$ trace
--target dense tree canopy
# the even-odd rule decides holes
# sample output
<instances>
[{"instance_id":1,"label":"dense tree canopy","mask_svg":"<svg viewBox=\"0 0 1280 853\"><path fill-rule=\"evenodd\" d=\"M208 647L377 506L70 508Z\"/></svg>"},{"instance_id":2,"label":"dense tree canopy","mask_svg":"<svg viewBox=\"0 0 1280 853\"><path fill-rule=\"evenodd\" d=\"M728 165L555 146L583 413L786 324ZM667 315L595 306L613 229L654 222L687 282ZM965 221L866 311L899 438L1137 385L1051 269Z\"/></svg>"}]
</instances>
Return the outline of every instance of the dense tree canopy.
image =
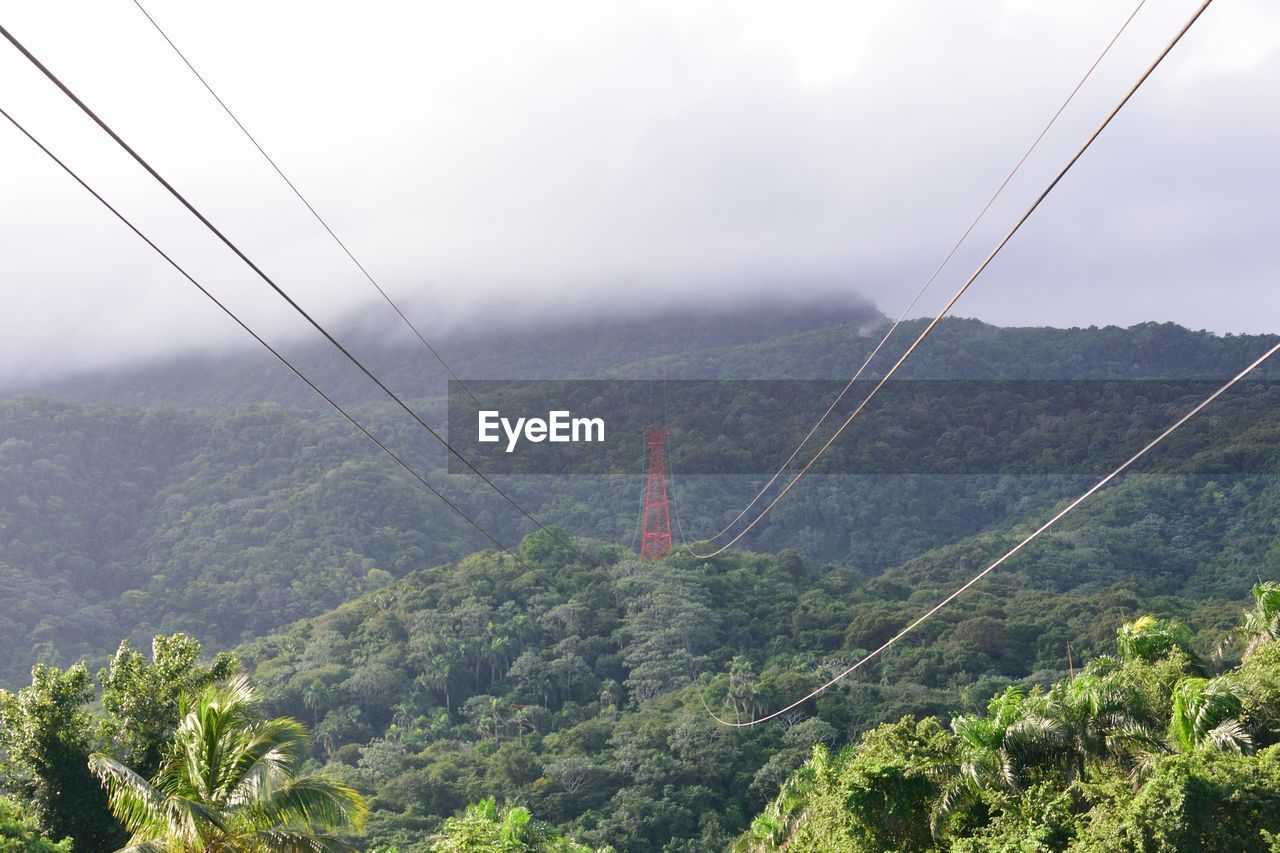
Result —
<instances>
[{"instance_id":1,"label":"dense tree canopy","mask_svg":"<svg viewBox=\"0 0 1280 853\"><path fill-rule=\"evenodd\" d=\"M955 715L949 735L933 718L903 720L872 729L833 758L823 746L783 784L780 792L736 843L741 851L797 851L910 849L993 850L1275 850L1280 829L1280 743L1272 730L1278 657L1270 653L1266 664L1244 665L1209 679L1200 675L1203 666L1174 641L1190 635L1181 625L1144 616L1120 627L1117 638L1121 659L1099 657L1065 680L1026 693L1012 686L992 698L984 713ZM1274 641L1254 649L1256 659L1280 647ZM1271 587L1268 583L1254 590L1260 602Z\"/></svg>"},{"instance_id":2,"label":"dense tree canopy","mask_svg":"<svg viewBox=\"0 0 1280 853\"><path fill-rule=\"evenodd\" d=\"M77 401L21 396L0 403L0 685L0 844L16 837L38 849L112 850L128 838L88 760L116 787L171 797L180 785L174 744L193 744L187 719L204 694L241 672L262 697L247 726L285 718L291 769L361 794L369 807L363 832L333 841L390 853L446 849L697 851L721 849L1264 849L1277 846L1277 744L1280 740L1280 596L1270 576L1280 562L1280 485L1274 384L1256 382L1223 400L1177 439L865 669L770 724L738 732L715 724L706 711L740 721L783 706L845 668L955 588L1087 480L1080 466L1138 446L1186 400L1186 385L1155 382L1122 411L1067 412L1071 383L1016 398L993 382L932 407L922 398L873 412L832 453L836 464L929 465L930 474L814 474L734 552L703 562L679 549L661 564L640 563L631 550L641 458L617 477L501 477L524 507L581 535L569 549L562 531L535 533L475 479L448 476L442 450L338 369L317 367L394 446L405 451L528 564L480 547L472 530L253 360L227 356L54 388ZM687 345L675 354L653 346L650 326L623 323L614 339L512 334L509 361L478 342L470 351L485 375L699 376L808 378L846 375L851 350L868 345L865 310L853 321L758 312L731 325L682 319ZM1232 373L1266 342L1150 324L1129 329L1003 330L960 319L943 325L908 371L913 379L1172 379ZM679 534L703 535L728 523L761 478L682 476L684 463L722 460L772 470L815 414L802 399L769 409L750 393L712 404L672 382L665 399L675 423L670 451ZM421 369L390 343L373 356L401 388L420 388ZM444 418L443 389L427 387L415 404L432 422ZM750 439L700 441L730 418ZM222 804L198 801L216 831Z\"/></svg>"},{"instance_id":3,"label":"dense tree canopy","mask_svg":"<svg viewBox=\"0 0 1280 853\"><path fill-rule=\"evenodd\" d=\"M461 558L487 542L350 431L254 356L195 361L30 389L64 397L13 397L0 401L0 586L10 593L0 599L0 685L18 686L34 661L65 667L84 657L101 666L122 636L144 645L156 633L186 632L222 649L326 610L415 570ZM930 380L1047 379L1050 383L929 392L919 399L884 398L795 492L743 544L761 551L794 550L812 564L836 563L870 576L967 536L1005 530L1080 488L1082 473L1119 460L1185 407L1189 390L1177 382L1154 383L1122 409L1080 407L1072 380L1201 378L1230 375L1265 346L1261 337L1211 335L1153 323L1126 329L999 329L972 321L945 322L906 367L905 377ZM1077 546L1113 548L1127 534L1122 570L1155 569L1168 575L1165 589L1195 596L1245 593L1248 561L1266 559L1279 503L1271 477L1278 471L1274 385L1249 382L1142 467L1171 475L1125 511L1103 520L1113 534L1085 534ZM863 327L873 313L861 305L846 312L750 310L732 318L647 318L600 337L598 327L508 335L499 353L484 333L458 342L482 376L653 376L842 379L870 340ZM636 417L669 419L673 435L669 449L681 527L691 538L720 529L753 494L762 477L683 475L689 466L724 460L771 472L827 403L784 396L773 408L757 408L748 389L728 405L736 438L724 438L726 407L672 381L663 391L664 411L638 411ZM628 543L633 533L643 446L637 435L634 459L620 461L618 476L506 477L499 482L534 514L606 541ZM313 371L343 399L363 399L362 416L433 479L446 476L444 449L318 352ZM451 478L449 492L503 542L519 542L521 518L473 478ZM374 338L372 361L395 387L420 388L424 371L411 352ZM442 388L429 388L413 401L430 423L444 419ZM660 365L650 360L655 323L670 348ZM883 470L933 473L836 475L835 470ZM1104 562L1081 581L1115 579Z\"/></svg>"}]
</instances>

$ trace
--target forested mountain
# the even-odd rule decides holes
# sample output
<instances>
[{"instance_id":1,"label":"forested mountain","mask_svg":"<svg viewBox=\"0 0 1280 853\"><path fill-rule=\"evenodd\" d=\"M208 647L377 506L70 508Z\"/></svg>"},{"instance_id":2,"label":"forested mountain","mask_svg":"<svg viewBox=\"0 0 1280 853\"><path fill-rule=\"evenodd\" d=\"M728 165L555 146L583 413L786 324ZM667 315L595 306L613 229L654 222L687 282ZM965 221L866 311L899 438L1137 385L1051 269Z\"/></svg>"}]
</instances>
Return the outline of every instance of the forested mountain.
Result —
<instances>
[{"instance_id":1,"label":"forested mountain","mask_svg":"<svg viewBox=\"0 0 1280 853\"><path fill-rule=\"evenodd\" d=\"M632 474L503 475L495 480L537 516L574 533L582 554L531 528L472 477L447 474L444 451L315 348L301 356L391 443L535 569L531 572L487 543L272 366L249 354L197 359L34 386L0 403L0 684L17 689L33 664L101 666L124 637L143 648L155 633L189 632L211 651L235 649L270 714L294 716L312 728L312 761L369 798L368 844L404 851L522 817L503 803L527 805L546 833L629 850L698 850L785 843L824 828L825 805L768 805L800 783L786 781L824 744L830 757L865 735L873 745L843 754L829 778L860 778L879 738L946 739L944 729L869 733L905 715L978 715L1010 684L1032 697L1114 647L1117 629L1145 613L1192 626L1184 645L1203 660L1238 621L1252 586L1280 567L1280 456L1275 415L1280 386L1254 381L1222 401L1154 456L875 665L779 724L735 733L712 722L705 708L740 717L786 703L894 633L1186 408L1198 387L1182 380L1231 376L1271 342L1263 337L1220 337L1155 323L1126 329L1004 329L960 319L944 323L903 378L983 381L887 396L840 441L832 457L731 554L701 562L679 550L661 564L639 564L631 550L642 481L642 447ZM505 331L502 347L479 335L450 341L449 357L464 376L844 379L864 355L882 318L860 307L616 324ZM671 381L664 385L679 531L696 539L729 521L829 401L824 399L714 401ZM430 423L445 421L439 370L374 333L361 342ZM956 819L957 838L1004 832L1011 794L983 789ZM1071 379L1100 380L1098 396L1066 403L1082 386ZM745 462L749 474L681 473L714 471L718 460ZM444 819L490 796L498 798L447 825ZM746 440L700 441L730 426ZM961 760L940 740L938 762ZM1169 723L1150 703L1151 725ZM1013 386L990 380L1053 380ZM782 828L752 824L759 813Z\"/></svg>"},{"instance_id":2,"label":"forested mountain","mask_svg":"<svg viewBox=\"0 0 1280 853\"><path fill-rule=\"evenodd\" d=\"M819 743L837 748L884 721L911 715L981 712L992 695L1011 683L1026 688L1068 677L1069 655L1080 663L1113 649L1116 628L1145 612L1184 619L1198 630L1187 644L1205 656L1239 620L1243 602L1212 590L1193 596L1169 595L1197 571L1193 564L1155 574L1162 531L1140 525L1093 539L1087 531L1144 491L1135 483L1087 521L1072 523L1047 545L950 609L878 663L781 721L741 732L719 726L706 711L743 719L797 698L914 617L1009 542L1008 536L981 537L922 557L871 581L847 569L810 565L794 554L725 556L704 564L678 555L653 566L605 547L585 566L543 533L527 540L521 554L544 572L558 566L555 588L502 556L476 555L455 565L418 573L330 614L244 646L239 652L277 711L310 721L328 770L372 795L372 837L405 849L466 803L490 796L519 802L581 841L631 850L724 850ZM1132 559L1148 548L1157 552L1153 561Z\"/></svg>"},{"instance_id":3,"label":"forested mountain","mask_svg":"<svg viewBox=\"0 0 1280 853\"><path fill-rule=\"evenodd\" d=\"M79 399L17 396L0 403L0 570L8 593L0 603L0 627L10 639L0 650L0 683L17 684L34 661L64 664L85 655L102 659L120 635L144 642L155 631L185 630L221 649L330 607L415 569L435 565L488 544L333 415L314 406L283 370L245 354L216 361L194 360L43 386ZM1009 396L997 383L952 393L946 406L928 406L928 395L873 407L835 449L823 466L742 544L764 551L790 548L813 562L833 561L868 577L941 545L1032 516L1126 453L1184 408L1191 391L1176 384L1148 389L1133 405L1098 416L1076 406L1068 422L1056 414L1052 384ZM482 373L641 376L841 376L870 345L868 308L758 311L736 316L616 324L592 335L587 325L509 332L501 347L460 338L455 363L484 362ZM1001 329L958 319L943 325L914 363L916 378L1209 377L1232 373L1264 344L1255 337L1217 337L1166 325L1085 330ZM696 538L723 527L826 404L825 399L783 400L783 410L707 401L672 381L662 408L673 434L670 456L680 533ZM1245 475L1275 472L1274 389L1265 382L1226 399L1143 470L1193 473L1230 480L1230 494L1266 494L1266 482ZM611 476L505 477L497 481L537 516L603 541L633 541L644 449L637 440L632 473ZM365 390L350 395L360 414L505 543L515 543L529 530L518 514L471 477L444 475L446 453L401 413ZM444 397L430 394L412 401L428 422L444 422ZM747 462L755 476L682 475L683 470L712 470ZM405 357L396 384L439 372ZM341 388L356 388L350 376L321 368L317 375ZM382 361L395 365L410 349L380 343ZM126 399L142 407L86 403L87 398ZM642 358L678 341L660 365ZM954 464L961 458L985 461L984 470ZM738 439L725 439L727 407ZM1241 564L1257 554L1256 546L1242 550ZM1186 535L1199 548L1217 541ZM1173 499L1174 512L1193 510Z\"/></svg>"}]
</instances>

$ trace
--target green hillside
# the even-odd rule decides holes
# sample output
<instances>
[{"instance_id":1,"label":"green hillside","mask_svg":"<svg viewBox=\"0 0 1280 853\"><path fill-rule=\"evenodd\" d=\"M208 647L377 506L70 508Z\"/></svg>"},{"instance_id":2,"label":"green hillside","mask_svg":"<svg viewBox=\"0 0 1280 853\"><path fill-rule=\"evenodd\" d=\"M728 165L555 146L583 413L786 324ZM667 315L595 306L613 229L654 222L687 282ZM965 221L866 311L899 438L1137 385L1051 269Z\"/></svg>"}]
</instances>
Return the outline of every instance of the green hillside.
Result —
<instances>
[{"instance_id":1,"label":"green hillside","mask_svg":"<svg viewBox=\"0 0 1280 853\"><path fill-rule=\"evenodd\" d=\"M79 390L130 398L132 388L154 389L142 408L19 395L0 403L0 569L10 594L0 599L0 683L17 684L34 661L64 665L83 656L102 661L120 635L143 643L156 631L184 630L221 649L326 609L418 568L457 558L487 543L328 412L266 401L222 403L254 394L286 397L287 378L268 372L265 386L239 384L250 361L213 374L191 361L82 383ZM998 383L951 395L947 406L929 406L929 388L898 403L893 392L873 406L808 480L742 543L760 551L793 550L810 562L840 564L868 578L936 547L1027 518L1076 490L1107 462L1119 459L1185 407L1194 388L1158 385L1128 409L1095 416L1077 406L1064 422L1053 385L1008 397ZM1263 341L1192 333L1171 325L1089 330L1000 329L960 319L944 325L913 372L919 378L1027 376L1030 364L1087 377L1221 375L1237 368ZM684 469L714 470L718 460L767 473L825 404L815 399L773 410L689 395L672 382L664 408L673 431L671 462L680 533L695 538L722 528L766 476L683 475ZM1268 476L1276 471L1273 385L1252 383L1195 422L1142 470L1194 474L1217 481L1250 516L1217 571L1231 572L1265 556ZM687 322L696 335L664 366L624 362L636 354L621 346L589 363L601 375L735 375L773 364L776 375L799 375L801 367L834 376L853 359L850 340L868 345L855 326L830 313L762 314L748 315L713 337L707 320ZM497 481L537 516L602 541L633 542L642 462L638 441L634 473L612 476L506 476ZM360 404L360 414L503 542L516 543L529 530L517 513L470 477L444 474L445 451L388 404ZM584 326L577 337L524 333L522 346L550 348L568 375L568 352L586 344ZM1198 522L1197 507L1173 495L1159 513ZM175 387L203 406L183 410L155 406ZM443 398L423 397L414 403L429 421L444 422ZM1222 543L1199 531L1178 537L1194 550ZM644 339L644 328L631 324L620 341ZM710 438L731 427L744 439ZM919 473L825 473L877 470Z\"/></svg>"},{"instance_id":2,"label":"green hillside","mask_svg":"<svg viewBox=\"0 0 1280 853\"><path fill-rule=\"evenodd\" d=\"M381 850L492 850L476 839L508 837L513 851L567 849L566 837L592 850L875 850L889 848L1016 849L1033 840L1044 849L1128 849L1154 839L1150 849L1267 850L1265 830L1275 833L1280 670L1275 584L1260 598L1168 594L1188 574L1125 570L1134 552L1155 547L1162 531L1136 524L1123 534L1116 514L1122 505L1161 494L1136 480L980 587L869 667L773 723L744 731L722 727L708 712L741 720L783 706L816 686L930 604L1009 540L985 536L922 557L879 579L782 555L733 554L704 564L682 557L642 564L616 546L586 547L583 560L545 532L526 538L520 553L531 569L488 551L409 576L325 614L237 648L239 661L264 698L264 716L288 715L310 727L310 771L363 794L370 812L357 846ZM37 671L34 686L0 698L0 739L10 750L7 782L18 797L42 795L24 780L60 773L63 809L46 815L48 837L74 836L81 850L111 849L112 823L94 810L105 808L81 757L98 748L139 765L173 731L178 694L228 671L227 658L197 667L198 643L158 638L154 665L126 648L99 675L101 701L85 668ZM53 736L73 746L69 756L36 763ZM497 801L530 810L537 821L511 836L526 812L467 804ZM1083 566L1110 580L1069 589ZM1106 530L1081 555L1085 530ZM1130 804L1131 778L1143 794Z\"/></svg>"},{"instance_id":3,"label":"green hillside","mask_svg":"<svg viewBox=\"0 0 1280 853\"><path fill-rule=\"evenodd\" d=\"M406 848L466 803L492 796L526 804L539 817L587 843L637 850L726 848L819 743L837 748L880 724L903 716L979 712L993 693L1013 683L1025 689L1067 678L1069 666L1112 651L1116 629L1144 612L1181 620L1197 629L1188 644L1204 658L1239 620L1242 600L1257 575L1235 561L1258 528L1266 566L1276 566L1275 488L1150 476L1126 482L869 668L780 722L743 732L726 730L709 719L703 701L721 714L743 717L782 706L885 639L1011 544L1010 535L986 534L930 552L872 579L848 568L810 564L795 555L727 555L705 564L679 555L652 566L605 547L583 566L544 537L527 540L523 554L556 580L556 589L502 557L478 555L454 565L418 573L330 614L242 647L241 654L278 711L311 721L328 770L373 795L373 837Z\"/></svg>"},{"instance_id":4,"label":"green hillside","mask_svg":"<svg viewBox=\"0 0 1280 853\"><path fill-rule=\"evenodd\" d=\"M1181 623L1142 617L1117 630L1116 653L1081 662L1080 670L1048 686L1010 687L996 693L982 711L950 714L949 731L934 717L906 717L870 730L841 750L817 742L809 759L781 784L777 795L732 846L735 851L924 850L1213 850L1276 851L1280 846L1280 586L1272 581L1254 588L1254 604L1231 639L1244 648L1244 660L1236 667L1206 664L1186 641L1190 633Z\"/></svg>"},{"instance_id":5,"label":"green hillside","mask_svg":"<svg viewBox=\"0 0 1280 853\"><path fill-rule=\"evenodd\" d=\"M1180 642L1215 676L1239 662L1240 646L1219 663L1211 653L1240 619L1252 587L1280 567L1280 487L1275 382L1251 382L874 665L779 722L740 732L716 725L706 711L742 718L785 705L893 634L1166 424L1200 392L1182 380L1228 376L1264 348L1265 338L1213 336L1155 323L1128 329L1004 329L961 319L945 324L909 374L916 380L984 380L970 385L903 383L844 437L830 459L733 552L703 563L678 550L662 564L640 564L632 552L642 475L505 475L496 480L533 513L574 533L582 555L531 528L473 478L446 473L446 454L393 409L323 367L367 422L536 570L498 552L338 421L246 356L183 362L33 388L0 404L0 684L16 690L39 662L43 687L80 711L74 753L121 748L117 713L96 696L91 676L126 638L143 649L155 634L188 633L210 652L234 649L269 715L293 716L312 729L308 766L364 794L371 809L361 845L400 852L525 825L537 844L639 850L759 849L838 836L869 849L906 844L890 825L924 843L1016 846L1033 836L1052 849L1143 838L1175 782L1212 812L1216 790L1241 785L1265 809L1274 764L1267 693L1245 692L1238 717L1252 739L1248 750L1195 767L1164 738L1148 754L1151 813L1126 812L1116 779L1131 758L1089 753L1082 773L1031 761L1017 787L971 787L945 826L882 824L835 809L832 792L866 791L868 767L901 742L930 781L917 793L934 810L965 758L950 721L985 719L990 699L1012 685L1011 719L1044 718L1085 662L1115 653L1116 631L1145 613L1191 627ZM517 350L553 377L839 377L868 343L865 318L763 314L717 336L709 323L690 321L683 347L643 350L652 326L625 324L616 343L525 333ZM767 473L826 400L707 399L673 382L664 387L679 530L694 538L720 528L751 495L763 474L714 475L717 456ZM0 797L35 797L38 766L13 763L32 743L12 741ZM12 831L76 837L77 850L112 849L64 827L22 819ZM1172 705L1146 696L1144 724L1167 735ZM67 771L103 815L100 790L79 758ZM412 397L429 422L445 420L441 388ZM1169 691L1191 671L1152 661ZM1259 654L1233 678L1268 683ZM1277 827L1233 816L1254 843ZM521 376L517 365L489 355L486 372ZM1081 395L1076 378L1100 380L1101 396ZM170 732L177 693L155 724ZM1152 681L1138 663L1125 662L1126 678ZM747 440L702 440L732 427ZM1172 847L1191 837L1171 819ZM415 368L404 362L395 381L410 384ZM803 787L822 773L833 788Z\"/></svg>"}]
</instances>

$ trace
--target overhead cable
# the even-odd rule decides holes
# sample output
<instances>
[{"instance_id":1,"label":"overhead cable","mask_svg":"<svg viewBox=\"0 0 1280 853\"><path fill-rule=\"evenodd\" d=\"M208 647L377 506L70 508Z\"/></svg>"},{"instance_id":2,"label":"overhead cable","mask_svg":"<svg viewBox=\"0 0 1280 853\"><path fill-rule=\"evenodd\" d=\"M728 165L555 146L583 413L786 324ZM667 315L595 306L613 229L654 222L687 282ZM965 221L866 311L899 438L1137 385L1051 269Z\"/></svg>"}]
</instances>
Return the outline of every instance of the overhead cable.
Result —
<instances>
[{"instance_id":1,"label":"overhead cable","mask_svg":"<svg viewBox=\"0 0 1280 853\"><path fill-rule=\"evenodd\" d=\"M998 243L899 358L826 442L781 491L750 523L724 545L708 553L697 553L689 548L689 553L700 559L708 559L722 553L739 541L763 519L811 469L919 346L933 331L952 308L1062 180L1189 30L1214 0L1205 0L1097 127Z\"/></svg>"},{"instance_id":2,"label":"overhead cable","mask_svg":"<svg viewBox=\"0 0 1280 853\"><path fill-rule=\"evenodd\" d=\"M558 531L550 529L526 510L460 453L321 324L316 320L199 210L32 53L4 26L0 24L0 33L17 49L83 112L92 120L226 246L332 345L407 414L503 499L537 527L556 537L581 556L581 549Z\"/></svg>"},{"instance_id":3,"label":"overhead cable","mask_svg":"<svg viewBox=\"0 0 1280 853\"><path fill-rule=\"evenodd\" d=\"M222 109L258 151L305 207L424 346L477 406L481 405L477 398L416 326L331 227L283 170L196 68L139 0L132 0L134 4Z\"/></svg>"},{"instance_id":4,"label":"overhead cable","mask_svg":"<svg viewBox=\"0 0 1280 853\"><path fill-rule=\"evenodd\" d=\"M774 712L747 722L725 721L708 708L708 713L723 725L739 728L749 727L768 721L788 712L821 694L875 658L936 614L1053 526L1122 473L1232 387L1280 351L1280 343L1276 343L1262 355L1163 431L1140 450L1059 511L1016 545L881 645L865 655L852 665L803 697Z\"/></svg>"},{"instance_id":5,"label":"overhead cable","mask_svg":"<svg viewBox=\"0 0 1280 853\"><path fill-rule=\"evenodd\" d=\"M712 543L733 528L761 498L786 470L858 380L934 282L1030 157L1107 55L1145 4L1146 0L1139 0L1138 3L1023 154L914 296L817 421L773 475L738 514L718 532L703 541Z\"/></svg>"},{"instance_id":6,"label":"overhead cable","mask_svg":"<svg viewBox=\"0 0 1280 853\"><path fill-rule=\"evenodd\" d=\"M430 483L336 401L320 388L285 356L257 333L122 213L101 195L67 164L55 154L4 108L0 106L0 114L5 118L65 172L215 305L377 447L455 513L478 531L497 548L557 590L563 592L540 572L504 545L485 528Z\"/></svg>"}]
</instances>

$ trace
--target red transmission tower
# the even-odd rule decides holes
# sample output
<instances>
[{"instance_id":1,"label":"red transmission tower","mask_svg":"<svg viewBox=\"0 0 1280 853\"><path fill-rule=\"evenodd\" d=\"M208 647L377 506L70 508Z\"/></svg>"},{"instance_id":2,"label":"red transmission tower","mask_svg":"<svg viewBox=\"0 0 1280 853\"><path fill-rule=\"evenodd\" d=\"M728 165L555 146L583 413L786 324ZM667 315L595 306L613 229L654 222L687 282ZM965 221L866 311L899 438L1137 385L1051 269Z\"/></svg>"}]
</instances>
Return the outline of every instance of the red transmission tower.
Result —
<instances>
[{"instance_id":1,"label":"red transmission tower","mask_svg":"<svg viewBox=\"0 0 1280 853\"><path fill-rule=\"evenodd\" d=\"M663 453L664 440L669 434L664 428L647 430L646 439L650 450L644 509L644 524L641 545L641 560L646 561L659 560L672 551L672 542Z\"/></svg>"}]
</instances>

